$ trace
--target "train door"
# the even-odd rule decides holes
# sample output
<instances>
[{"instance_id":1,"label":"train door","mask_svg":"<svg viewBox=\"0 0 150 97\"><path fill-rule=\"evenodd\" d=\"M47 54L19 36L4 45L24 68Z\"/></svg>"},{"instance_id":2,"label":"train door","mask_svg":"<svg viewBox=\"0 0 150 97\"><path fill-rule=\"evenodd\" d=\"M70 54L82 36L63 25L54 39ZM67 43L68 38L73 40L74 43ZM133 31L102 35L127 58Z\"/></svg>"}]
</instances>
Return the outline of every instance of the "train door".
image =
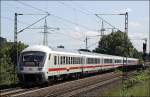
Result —
<instances>
[{"instance_id":1,"label":"train door","mask_svg":"<svg viewBox=\"0 0 150 97\"><path fill-rule=\"evenodd\" d=\"M51 68L53 68L53 64L52 66L53 62L53 59L52 54L48 54L48 59L46 63L46 67L47 71L46 69L48 76L52 75Z\"/></svg>"},{"instance_id":2,"label":"train door","mask_svg":"<svg viewBox=\"0 0 150 97\"><path fill-rule=\"evenodd\" d=\"M59 73L58 69L59 71L58 67L59 69L60 64L59 59L59 55L56 54L52 56L52 61L53 59L51 67L52 69L52 75L58 75Z\"/></svg>"},{"instance_id":3,"label":"train door","mask_svg":"<svg viewBox=\"0 0 150 97\"><path fill-rule=\"evenodd\" d=\"M81 71L83 75L84 72L84 66L86 66L86 58L87 57L83 56L83 62L81 68L82 66Z\"/></svg>"},{"instance_id":4,"label":"train door","mask_svg":"<svg viewBox=\"0 0 150 97\"><path fill-rule=\"evenodd\" d=\"M61 74L60 73L59 69L61 64L60 60L61 62L61 56L59 55L57 55L57 64L56 68L58 68L57 75Z\"/></svg>"}]
</instances>

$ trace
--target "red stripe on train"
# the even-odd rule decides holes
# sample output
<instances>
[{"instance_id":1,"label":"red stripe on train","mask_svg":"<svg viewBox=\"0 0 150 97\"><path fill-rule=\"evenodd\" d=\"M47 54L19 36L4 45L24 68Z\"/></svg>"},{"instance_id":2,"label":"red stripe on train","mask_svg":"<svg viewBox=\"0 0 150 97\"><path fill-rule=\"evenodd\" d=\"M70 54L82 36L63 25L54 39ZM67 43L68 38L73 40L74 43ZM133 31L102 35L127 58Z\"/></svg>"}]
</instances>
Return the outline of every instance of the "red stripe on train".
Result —
<instances>
[{"instance_id":1,"label":"red stripe on train","mask_svg":"<svg viewBox=\"0 0 150 97\"><path fill-rule=\"evenodd\" d=\"M49 68L48 70L49 72L53 71L57 71L70 70L78 69L85 68L89 68L102 67L115 66L112 64L108 65L104 65L92 66L85 66L71 67L67 68L69 69L65 68ZM123 65L119 64L117 65L121 66Z\"/></svg>"}]
</instances>

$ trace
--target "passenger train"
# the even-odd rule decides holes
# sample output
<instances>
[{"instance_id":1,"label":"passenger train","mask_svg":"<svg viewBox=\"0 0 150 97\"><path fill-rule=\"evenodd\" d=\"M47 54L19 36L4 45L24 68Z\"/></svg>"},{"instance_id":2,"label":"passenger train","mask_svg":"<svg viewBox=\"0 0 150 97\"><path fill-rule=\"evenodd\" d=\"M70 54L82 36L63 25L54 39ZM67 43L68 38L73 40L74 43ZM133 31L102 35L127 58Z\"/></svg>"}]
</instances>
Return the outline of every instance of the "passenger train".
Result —
<instances>
[{"instance_id":1,"label":"passenger train","mask_svg":"<svg viewBox=\"0 0 150 97\"><path fill-rule=\"evenodd\" d=\"M106 69L111 69L123 66L123 64L127 62L127 64L125 65L129 66L138 65L138 61L140 60L133 58L128 58L126 59L120 56L116 56L103 54L99 54L90 52L78 51L66 51L62 48L57 49L53 49L49 47L40 45L33 45L35 46L30 46L26 48L22 51L19 59L19 63L17 67L17 72L20 83L24 84L31 83L44 83L52 81L61 77L66 78L70 76L68 75L80 76L83 74L87 73L96 72Z\"/></svg>"}]
</instances>

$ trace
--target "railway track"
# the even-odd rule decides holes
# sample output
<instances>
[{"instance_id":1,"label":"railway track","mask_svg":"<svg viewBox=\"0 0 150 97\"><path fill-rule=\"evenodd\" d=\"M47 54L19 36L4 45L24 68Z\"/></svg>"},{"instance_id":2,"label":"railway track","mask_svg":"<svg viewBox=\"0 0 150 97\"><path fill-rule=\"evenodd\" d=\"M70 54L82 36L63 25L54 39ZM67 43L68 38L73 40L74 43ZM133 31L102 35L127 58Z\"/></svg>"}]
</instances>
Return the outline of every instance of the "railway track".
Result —
<instances>
[{"instance_id":1,"label":"railway track","mask_svg":"<svg viewBox=\"0 0 150 97\"><path fill-rule=\"evenodd\" d=\"M101 86L112 82L120 79L121 78L121 74L116 73L112 72L110 73L108 73L95 76L90 77L77 80L75 80L59 84L57 84L55 85L42 88L36 87L28 89L23 89L19 88L12 91L3 92L1 93L1 97L11 97L9 96L14 97L60 97L60 96L64 97L68 97L79 94L79 93L87 91L91 89L93 89L99 86Z\"/></svg>"},{"instance_id":2,"label":"railway track","mask_svg":"<svg viewBox=\"0 0 150 97\"><path fill-rule=\"evenodd\" d=\"M19 87L15 87L17 88L12 88L4 89L0 90L0 93L2 93L14 90L19 89L21 88Z\"/></svg>"},{"instance_id":3,"label":"railway track","mask_svg":"<svg viewBox=\"0 0 150 97\"><path fill-rule=\"evenodd\" d=\"M56 97L72 91L82 88L95 84L101 82L103 82L111 78L113 78L117 76L120 76L120 74L116 73L112 73L114 72L110 73L94 76L90 77L77 80L67 82L60 84L55 85L44 88L42 88L31 91L26 92L13 95L11 96L14 97Z\"/></svg>"},{"instance_id":4,"label":"railway track","mask_svg":"<svg viewBox=\"0 0 150 97\"><path fill-rule=\"evenodd\" d=\"M45 97L68 97L76 95L82 92L87 91L91 89L96 88L98 86L103 85L109 82L115 81L115 80L119 79L119 75L113 75L113 76L106 78L105 78L101 80L91 80L87 82L84 84L77 85L73 87L72 85L72 87L68 86L68 87L61 91L56 91L52 93L48 93Z\"/></svg>"},{"instance_id":5,"label":"railway track","mask_svg":"<svg viewBox=\"0 0 150 97\"><path fill-rule=\"evenodd\" d=\"M37 89L38 89L38 87L30 88L26 89L28 88L24 89L19 87L15 88L13 88L9 89L1 90L0 95L0 97L10 97L11 95L15 95L16 94L25 92L30 91Z\"/></svg>"}]
</instances>

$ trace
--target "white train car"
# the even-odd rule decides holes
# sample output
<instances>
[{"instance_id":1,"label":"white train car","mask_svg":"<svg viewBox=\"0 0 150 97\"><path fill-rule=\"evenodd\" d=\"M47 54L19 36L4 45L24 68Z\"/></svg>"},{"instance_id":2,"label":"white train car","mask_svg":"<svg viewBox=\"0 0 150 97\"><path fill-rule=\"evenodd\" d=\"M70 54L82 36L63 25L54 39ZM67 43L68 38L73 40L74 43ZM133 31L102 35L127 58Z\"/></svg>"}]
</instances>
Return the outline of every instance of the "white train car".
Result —
<instances>
[{"instance_id":1,"label":"white train car","mask_svg":"<svg viewBox=\"0 0 150 97\"><path fill-rule=\"evenodd\" d=\"M80 75L85 73L96 72L105 69L109 69L116 68L120 66L123 66L123 57L119 56L114 56L110 55L93 53L89 52L77 51L70 52L68 51L64 51L64 49L54 50L53 49L46 46L38 45L34 45L36 46L30 46L23 50L20 57L19 63L17 67L19 81L24 84L33 82L33 83L37 82L39 83L48 82L52 80L56 79L60 77L66 77L69 75ZM132 58L127 58L128 65L137 65L138 63L138 59Z\"/></svg>"}]
</instances>

